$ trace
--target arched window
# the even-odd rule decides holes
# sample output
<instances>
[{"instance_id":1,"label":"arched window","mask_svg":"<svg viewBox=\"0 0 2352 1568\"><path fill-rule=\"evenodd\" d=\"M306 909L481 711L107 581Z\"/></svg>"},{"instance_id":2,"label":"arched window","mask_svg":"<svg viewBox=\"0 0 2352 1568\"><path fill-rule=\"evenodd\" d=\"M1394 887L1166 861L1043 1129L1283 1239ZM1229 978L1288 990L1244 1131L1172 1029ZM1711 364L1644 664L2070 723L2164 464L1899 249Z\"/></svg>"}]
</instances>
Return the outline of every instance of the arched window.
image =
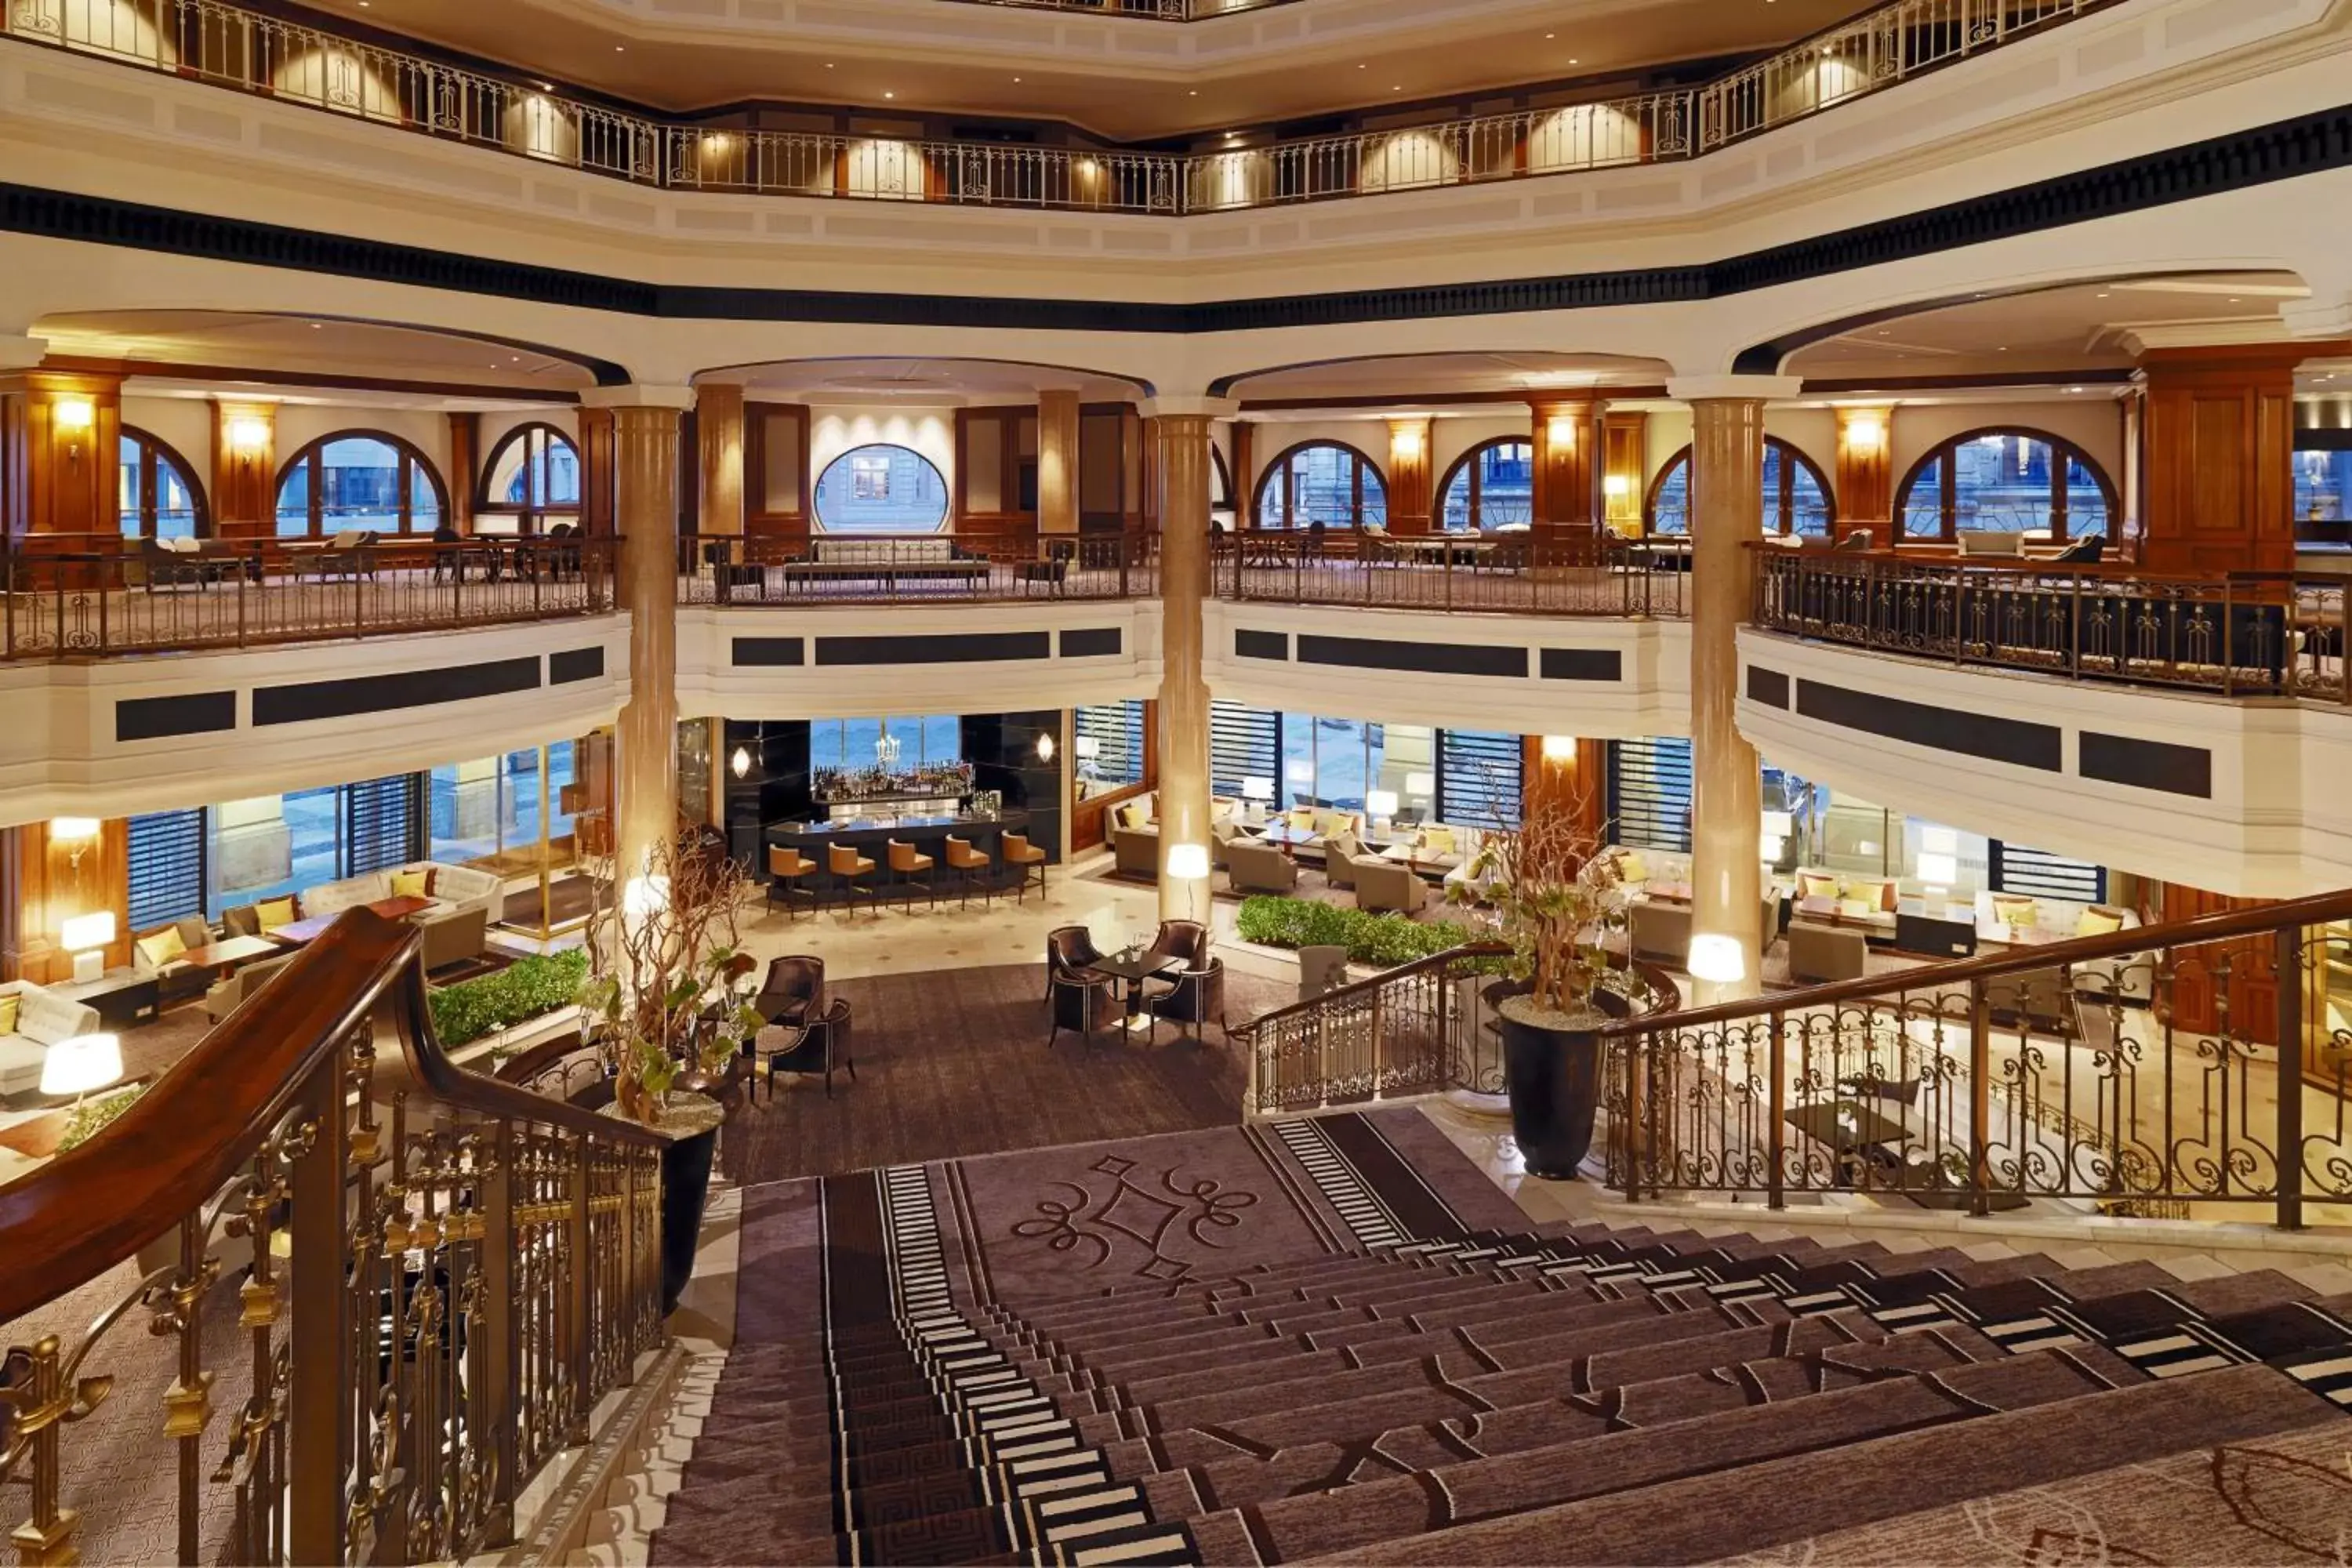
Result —
<instances>
[{"instance_id":1,"label":"arched window","mask_svg":"<svg viewBox=\"0 0 2352 1568\"><path fill-rule=\"evenodd\" d=\"M277 495L276 532L279 537L318 536L354 530L378 533L432 533L447 512L441 478L422 453L402 438L383 432L355 430L324 436L296 453L279 472Z\"/></svg>"},{"instance_id":2,"label":"arched window","mask_svg":"<svg viewBox=\"0 0 2352 1568\"><path fill-rule=\"evenodd\" d=\"M1478 445L1457 459L1440 488L1439 522L1444 531L1485 531L1529 525L1532 516L1533 447L1529 441L1514 437L1500 437Z\"/></svg>"},{"instance_id":3,"label":"arched window","mask_svg":"<svg viewBox=\"0 0 2352 1568\"><path fill-rule=\"evenodd\" d=\"M1914 465L1896 491L1895 509L1905 540L1948 542L1963 531L2007 532L2059 539L2110 534L2116 496L2109 479L2080 448L2056 436L2024 428L1993 428L1963 433L1933 448Z\"/></svg>"},{"instance_id":4,"label":"arched window","mask_svg":"<svg viewBox=\"0 0 2352 1568\"><path fill-rule=\"evenodd\" d=\"M142 430L126 426L120 430L120 525L123 537L150 539L201 536L210 532L203 495L187 463L167 444Z\"/></svg>"},{"instance_id":5,"label":"arched window","mask_svg":"<svg viewBox=\"0 0 2352 1568\"><path fill-rule=\"evenodd\" d=\"M551 521L577 521L581 508L581 476L578 448L569 437L551 425L535 422L516 427L503 437L486 461L478 505L480 510L517 513L523 533L540 533Z\"/></svg>"},{"instance_id":6,"label":"arched window","mask_svg":"<svg viewBox=\"0 0 2352 1568\"><path fill-rule=\"evenodd\" d=\"M836 457L823 471L814 490L817 523L826 529L847 532L907 533L936 531L946 522L949 510L948 486L940 470L922 455L902 446L874 444L856 447Z\"/></svg>"},{"instance_id":7,"label":"arched window","mask_svg":"<svg viewBox=\"0 0 2352 1568\"><path fill-rule=\"evenodd\" d=\"M1350 447L1330 442L1309 442L1287 449L1270 464L1260 481L1255 501L1255 527L1271 529L1306 529L1317 523L1338 528L1385 527L1387 521L1385 483L1373 461Z\"/></svg>"},{"instance_id":8,"label":"arched window","mask_svg":"<svg viewBox=\"0 0 2352 1568\"><path fill-rule=\"evenodd\" d=\"M1777 437L1766 437L1762 468L1762 523L1765 533L1827 537L1834 513L1833 497L1829 481L1819 467L1794 446ZM1689 533L1690 448L1685 447L1660 471L1650 490L1644 512L1645 531L1654 534L1681 536Z\"/></svg>"}]
</instances>

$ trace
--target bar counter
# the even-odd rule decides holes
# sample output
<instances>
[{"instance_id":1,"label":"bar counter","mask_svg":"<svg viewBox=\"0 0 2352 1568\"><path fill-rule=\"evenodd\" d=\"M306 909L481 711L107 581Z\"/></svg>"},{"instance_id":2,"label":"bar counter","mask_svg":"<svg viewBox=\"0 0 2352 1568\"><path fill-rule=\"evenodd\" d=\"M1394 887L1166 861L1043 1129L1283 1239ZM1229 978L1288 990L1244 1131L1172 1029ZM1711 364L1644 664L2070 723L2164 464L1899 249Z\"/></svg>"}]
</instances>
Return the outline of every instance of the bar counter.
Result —
<instances>
[{"instance_id":1,"label":"bar counter","mask_svg":"<svg viewBox=\"0 0 2352 1568\"><path fill-rule=\"evenodd\" d=\"M770 825L763 835L767 845L793 848L816 864L812 888L830 887L827 850L835 844L851 847L877 863L870 881L887 893L889 882L887 842L894 839L909 844L936 861L931 874L943 892L953 891L954 879L948 870L944 841L950 837L961 837L992 858L992 869L988 887L1011 887L1013 879L1003 863L1001 838L1005 832L1026 833L1032 817L1026 809L1006 808L992 819L961 816L879 816L844 822L782 822Z\"/></svg>"}]
</instances>

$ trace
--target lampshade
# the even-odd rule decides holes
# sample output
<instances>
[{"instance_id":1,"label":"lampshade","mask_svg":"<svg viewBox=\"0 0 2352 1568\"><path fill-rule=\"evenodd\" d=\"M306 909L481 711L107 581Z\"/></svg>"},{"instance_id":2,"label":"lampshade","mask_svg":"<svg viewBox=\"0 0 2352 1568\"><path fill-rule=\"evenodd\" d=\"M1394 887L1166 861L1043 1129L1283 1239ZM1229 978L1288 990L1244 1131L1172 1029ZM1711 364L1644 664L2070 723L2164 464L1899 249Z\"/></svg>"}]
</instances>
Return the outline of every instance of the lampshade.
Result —
<instances>
[{"instance_id":1,"label":"lampshade","mask_svg":"<svg viewBox=\"0 0 2352 1568\"><path fill-rule=\"evenodd\" d=\"M1746 979L1744 955L1737 938L1720 934L1698 934L1691 938L1688 952L1688 969L1695 979L1717 984L1735 984Z\"/></svg>"},{"instance_id":2,"label":"lampshade","mask_svg":"<svg viewBox=\"0 0 2352 1568\"><path fill-rule=\"evenodd\" d=\"M116 936L116 917L110 910L75 916L64 921L60 927L61 944L68 952L74 952L103 947L112 942Z\"/></svg>"},{"instance_id":3,"label":"lampshade","mask_svg":"<svg viewBox=\"0 0 2352 1568\"><path fill-rule=\"evenodd\" d=\"M1948 887L1958 879L1958 868L1957 858L1948 854L1924 852L1917 857L1917 874L1922 882L1931 886Z\"/></svg>"},{"instance_id":4,"label":"lampshade","mask_svg":"<svg viewBox=\"0 0 2352 1568\"><path fill-rule=\"evenodd\" d=\"M1794 833L1793 814L1783 810L1765 810L1761 815L1761 832L1767 837L1778 837L1785 840Z\"/></svg>"},{"instance_id":5,"label":"lampshade","mask_svg":"<svg viewBox=\"0 0 2352 1568\"><path fill-rule=\"evenodd\" d=\"M1622 499L1631 494L1633 484L1631 478L1623 474L1610 474L1605 477L1603 482L1604 495L1613 499Z\"/></svg>"},{"instance_id":6,"label":"lampshade","mask_svg":"<svg viewBox=\"0 0 2352 1568\"><path fill-rule=\"evenodd\" d=\"M108 1032L71 1037L50 1046L44 1060L39 1089L46 1096L80 1095L115 1083L123 1074L118 1037Z\"/></svg>"},{"instance_id":7,"label":"lampshade","mask_svg":"<svg viewBox=\"0 0 2352 1568\"><path fill-rule=\"evenodd\" d=\"M1409 798L1426 798L1433 795L1435 787L1434 774L1425 772L1410 772L1404 777L1404 794Z\"/></svg>"},{"instance_id":8,"label":"lampshade","mask_svg":"<svg viewBox=\"0 0 2352 1568\"><path fill-rule=\"evenodd\" d=\"M52 405L52 416L58 429L69 432L85 432L91 428L94 422L94 405L89 400L82 398L66 398Z\"/></svg>"},{"instance_id":9,"label":"lampshade","mask_svg":"<svg viewBox=\"0 0 2352 1568\"><path fill-rule=\"evenodd\" d=\"M1786 850L1786 838L1781 836L1767 834L1761 837L1759 847L1759 860L1768 865L1777 864Z\"/></svg>"},{"instance_id":10,"label":"lampshade","mask_svg":"<svg viewBox=\"0 0 2352 1568\"><path fill-rule=\"evenodd\" d=\"M1178 843L1170 846L1167 853L1166 872L1170 878L1179 880L1204 880L1211 875L1210 853L1205 846L1194 843Z\"/></svg>"},{"instance_id":11,"label":"lampshade","mask_svg":"<svg viewBox=\"0 0 2352 1568\"><path fill-rule=\"evenodd\" d=\"M74 816L61 816L51 819L48 826L49 837L55 842L80 842L99 837L102 825L98 819Z\"/></svg>"},{"instance_id":12,"label":"lampshade","mask_svg":"<svg viewBox=\"0 0 2352 1568\"><path fill-rule=\"evenodd\" d=\"M1376 818L1386 818L1393 816L1400 805L1399 796L1395 792L1385 790L1369 791L1366 797L1366 809Z\"/></svg>"},{"instance_id":13,"label":"lampshade","mask_svg":"<svg viewBox=\"0 0 2352 1568\"><path fill-rule=\"evenodd\" d=\"M1242 795L1246 799L1262 802L1274 800L1275 796L1275 783L1272 779L1262 776L1246 776L1242 781Z\"/></svg>"},{"instance_id":14,"label":"lampshade","mask_svg":"<svg viewBox=\"0 0 2352 1568\"><path fill-rule=\"evenodd\" d=\"M1093 761L1100 756L1100 741L1092 735L1080 735L1073 741L1073 750L1076 757L1083 761Z\"/></svg>"},{"instance_id":15,"label":"lampshade","mask_svg":"<svg viewBox=\"0 0 2352 1568\"><path fill-rule=\"evenodd\" d=\"M669 902L670 886L669 878L656 875L632 877L624 887L622 900L623 914L632 919L642 920L665 910Z\"/></svg>"}]
</instances>

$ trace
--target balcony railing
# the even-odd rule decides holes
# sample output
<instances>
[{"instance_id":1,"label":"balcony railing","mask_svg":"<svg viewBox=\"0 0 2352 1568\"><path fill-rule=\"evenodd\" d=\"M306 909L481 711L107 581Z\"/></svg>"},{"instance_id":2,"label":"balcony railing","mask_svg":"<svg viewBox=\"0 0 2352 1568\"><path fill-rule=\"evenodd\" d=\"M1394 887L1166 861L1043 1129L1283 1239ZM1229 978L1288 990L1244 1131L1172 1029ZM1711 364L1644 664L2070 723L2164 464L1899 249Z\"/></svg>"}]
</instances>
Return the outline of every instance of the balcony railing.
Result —
<instances>
[{"instance_id":1,"label":"balcony railing","mask_svg":"<svg viewBox=\"0 0 2352 1568\"><path fill-rule=\"evenodd\" d=\"M593 616L613 610L615 538L470 539L452 543L392 534L344 544L333 540L206 541L187 552L95 536L35 535L0 548L0 660L83 658L385 636Z\"/></svg>"},{"instance_id":2,"label":"balcony railing","mask_svg":"<svg viewBox=\"0 0 2352 1568\"><path fill-rule=\"evenodd\" d=\"M2080 16L2116 0L1895 0L1706 86L1547 109L1191 155L735 129L664 120L566 97L523 76L499 78L213 0L140 0L100 5L79 0L16 0L0 7L0 32L417 133L656 187L734 193L1167 215L1209 213L1688 159ZM1225 0L1130 0L1155 15L1199 17L1242 8ZM1045 0L1054 9L1104 10L1075 0Z\"/></svg>"},{"instance_id":3,"label":"balcony railing","mask_svg":"<svg viewBox=\"0 0 2352 1568\"><path fill-rule=\"evenodd\" d=\"M998 536L868 535L826 532L806 540L707 535L684 537L680 551L679 603L733 606L1117 600L1152 596L1158 592L1158 537L1141 532L1041 537L1033 531Z\"/></svg>"},{"instance_id":4,"label":"balcony railing","mask_svg":"<svg viewBox=\"0 0 2352 1568\"><path fill-rule=\"evenodd\" d=\"M7 1265L0 1270L0 1480L18 1516L12 1541L23 1563L388 1563L457 1561L515 1542L518 1499L561 1455L585 1441L598 1400L637 1377L641 1356L662 1343L662 1136L451 1065L432 1035L416 929L359 910L342 916L89 1140L0 1189Z\"/></svg>"},{"instance_id":5,"label":"balcony railing","mask_svg":"<svg viewBox=\"0 0 2352 1568\"><path fill-rule=\"evenodd\" d=\"M2027 670L2075 679L2190 689L2242 697L2289 697L2352 703L2352 669L2344 655L2348 579L2246 574L2184 579L2126 567L2028 563L1979 564L1943 558L1927 562L1895 552L1842 553L1762 545L1752 622L1763 630L1969 666Z\"/></svg>"},{"instance_id":6,"label":"balcony railing","mask_svg":"<svg viewBox=\"0 0 2352 1568\"><path fill-rule=\"evenodd\" d=\"M960 0L960 3L977 4L1020 9L1038 9L1176 22L1192 22L1297 3L1297 0Z\"/></svg>"},{"instance_id":7,"label":"balcony railing","mask_svg":"<svg viewBox=\"0 0 2352 1568\"><path fill-rule=\"evenodd\" d=\"M1680 618L1687 615L1687 542L1628 541L1611 536L1543 540L1528 533L1401 535L1337 531L1325 534L1248 530L1216 541L1215 591L1221 598L1390 609L1453 610L1562 616Z\"/></svg>"}]
</instances>

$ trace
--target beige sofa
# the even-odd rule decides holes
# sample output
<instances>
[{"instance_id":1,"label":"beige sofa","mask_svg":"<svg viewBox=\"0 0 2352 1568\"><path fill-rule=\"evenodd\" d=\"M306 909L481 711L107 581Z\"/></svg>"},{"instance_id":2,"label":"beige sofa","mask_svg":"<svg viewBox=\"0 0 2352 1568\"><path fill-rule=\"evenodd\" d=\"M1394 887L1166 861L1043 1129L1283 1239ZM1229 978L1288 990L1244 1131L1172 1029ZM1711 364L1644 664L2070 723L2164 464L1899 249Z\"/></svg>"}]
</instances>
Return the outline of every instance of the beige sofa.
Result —
<instances>
[{"instance_id":1,"label":"beige sofa","mask_svg":"<svg viewBox=\"0 0 2352 1568\"><path fill-rule=\"evenodd\" d=\"M228 977L215 984L205 994L205 1007L209 1021L216 1025L296 956L297 952L289 952L284 956L261 960L238 969Z\"/></svg>"},{"instance_id":2,"label":"beige sofa","mask_svg":"<svg viewBox=\"0 0 2352 1568\"><path fill-rule=\"evenodd\" d=\"M1352 862L1358 908L1370 911L1385 911L1412 914L1427 906L1428 886L1412 868L1367 856Z\"/></svg>"},{"instance_id":3,"label":"beige sofa","mask_svg":"<svg viewBox=\"0 0 2352 1568\"><path fill-rule=\"evenodd\" d=\"M478 907L488 918L495 919L500 911L496 907L502 884L496 873L430 861L418 861L393 869L367 873L305 889L299 895L299 912L305 920L392 898L394 870L428 872L428 895L437 903L460 910Z\"/></svg>"},{"instance_id":4,"label":"beige sofa","mask_svg":"<svg viewBox=\"0 0 2352 1568\"><path fill-rule=\"evenodd\" d=\"M1257 892L1289 894L1297 889L1297 865L1285 857L1277 847L1236 839L1227 847L1231 889L1236 893Z\"/></svg>"},{"instance_id":5,"label":"beige sofa","mask_svg":"<svg viewBox=\"0 0 2352 1568\"><path fill-rule=\"evenodd\" d=\"M12 995L17 998L14 1031L0 1035L0 1096L11 1097L37 1091L50 1046L99 1029L99 1016L94 1008L63 998L31 982L0 982L0 999Z\"/></svg>"}]
</instances>

